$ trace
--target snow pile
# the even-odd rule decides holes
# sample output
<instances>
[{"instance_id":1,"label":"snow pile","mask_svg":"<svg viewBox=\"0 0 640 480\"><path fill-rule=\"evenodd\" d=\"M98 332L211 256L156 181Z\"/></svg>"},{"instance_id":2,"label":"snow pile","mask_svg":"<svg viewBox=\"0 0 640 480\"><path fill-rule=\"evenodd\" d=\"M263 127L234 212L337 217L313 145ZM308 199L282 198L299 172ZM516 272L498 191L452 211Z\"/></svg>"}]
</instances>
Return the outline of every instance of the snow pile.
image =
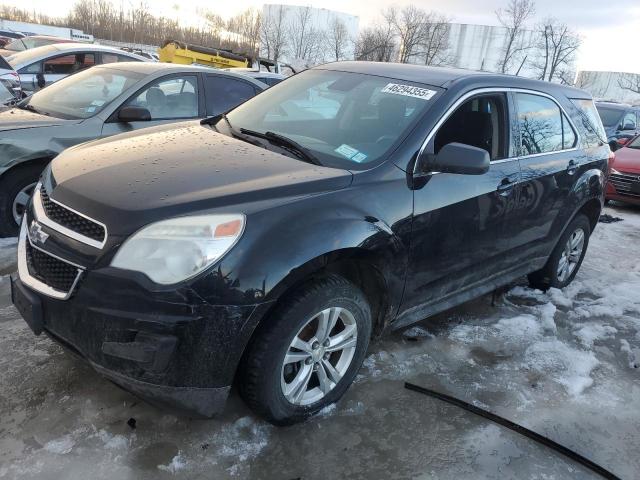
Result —
<instances>
[{"instance_id":1,"label":"snow pile","mask_svg":"<svg viewBox=\"0 0 640 480\"><path fill-rule=\"evenodd\" d=\"M217 446L220 456L237 458L241 463L254 458L267 446L270 428L267 424L261 422L259 423L252 418L248 416L239 419L232 424L223 429L210 443Z\"/></svg>"},{"instance_id":2,"label":"snow pile","mask_svg":"<svg viewBox=\"0 0 640 480\"><path fill-rule=\"evenodd\" d=\"M156 467L160 470L175 474L176 473L186 468L187 463L184 457L180 451L176 456L174 456L172 460L169 464L165 465L159 465Z\"/></svg>"},{"instance_id":3,"label":"snow pile","mask_svg":"<svg viewBox=\"0 0 640 480\"><path fill-rule=\"evenodd\" d=\"M64 436L54 440L47 442L44 446L45 450L51 453L58 454L62 455L70 453L75 445L75 441L71 435L64 435Z\"/></svg>"},{"instance_id":4,"label":"snow pile","mask_svg":"<svg viewBox=\"0 0 640 480\"><path fill-rule=\"evenodd\" d=\"M578 328L574 331L574 335L578 338L583 345L587 347L593 347L595 341L599 341L611 338L619 331L616 328L606 325L591 323Z\"/></svg>"},{"instance_id":5,"label":"snow pile","mask_svg":"<svg viewBox=\"0 0 640 480\"><path fill-rule=\"evenodd\" d=\"M97 432L96 436L103 442L106 449L123 449L129 447L130 443L129 439L123 435L117 434L118 435L113 435L103 429L102 429Z\"/></svg>"},{"instance_id":6,"label":"snow pile","mask_svg":"<svg viewBox=\"0 0 640 480\"><path fill-rule=\"evenodd\" d=\"M593 384L591 373L600 363L592 352L576 349L557 339L551 339L537 342L526 349L524 366L543 375L547 375L560 384L564 386L570 395L576 397Z\"/></svg>"},{"instance_id":7,"label":"snow pile","mask_svg":"<svg viewBox=\"0 0 640 480\"><path fill-rule=\"evenodd\" d=\"M430 338L434 338L434 335L424 328L420 326L413 326L403 332L403 336L410 338L419 338L423 337Z\"/></svg>"},{"instance_id":8,"label":"snow pile","mask_svg":"<svg viewBox=\"0 0 640 480\"><path fill-rule=\"evenodd\" d=\"M638 360L640 357L640 349L633 349L627 340L621 338L620 343L620 351L626 354L628 362L629 368L639 368L639 364Z\"/></svg>"}]
</instances>

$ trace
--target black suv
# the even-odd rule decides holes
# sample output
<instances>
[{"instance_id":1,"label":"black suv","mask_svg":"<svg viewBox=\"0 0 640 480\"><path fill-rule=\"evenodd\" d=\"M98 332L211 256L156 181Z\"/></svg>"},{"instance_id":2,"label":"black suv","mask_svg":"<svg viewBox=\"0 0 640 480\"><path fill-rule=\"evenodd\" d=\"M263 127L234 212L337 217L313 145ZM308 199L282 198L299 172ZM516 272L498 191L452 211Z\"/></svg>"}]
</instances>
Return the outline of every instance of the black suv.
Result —
<instances>
[{"instance_id":1,"label":"black suv","mask_svg":"<svg viewBox=\"0 0 640 480\"><path fill-rule=\"evenodd\" d=\"M630 140L640 133L640 107L636 107L626 104L610 102L596 102L596 107L603 123L610 148L614 151L622 147Z\"/></svg>"},{"instance_id":2,"label":"black suv","mask_svg":"<svg viewBox=\"0 0 640 480\"><path fill-rule=\"evenodd\" d=\"M19 241L19 274L12 282L13 302L36 334L43 332L86 359L99 373L147 400L208 417L221 409L233 383L254 410L277 425L299 421L342 397L362 364L371 336L414 323L527 275L535 288L564 287L576 276L602 207L605 176L610 151L590 95L582 90L514 77L405 65L345 61L307 70L253 98L226 115L128 133L66 149L45 170L25 214Z\"/></svg>"}]
</instances>

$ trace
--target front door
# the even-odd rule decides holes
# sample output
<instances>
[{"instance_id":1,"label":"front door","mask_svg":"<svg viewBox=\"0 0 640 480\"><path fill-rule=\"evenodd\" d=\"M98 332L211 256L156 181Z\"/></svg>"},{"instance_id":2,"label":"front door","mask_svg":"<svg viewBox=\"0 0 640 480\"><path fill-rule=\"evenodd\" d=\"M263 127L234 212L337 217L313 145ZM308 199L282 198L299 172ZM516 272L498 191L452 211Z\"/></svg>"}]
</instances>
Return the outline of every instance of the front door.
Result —
<instances>
[{"instance_id":1,"label":"front door","mask_svg":"<svg viewBox=\"0 0 640 480\"><path fill-rule=\"evenodd\" d=\"M518 224L514 219L520 173L519 165L511 144L508 96L504 91L473 96L460 105L432 137L427 146L427 152L436 154L445 145L454 141L485 149L490 153L491 163L489 171L482 175L466 175L435 173L423 178L423 185L418 184L414 193L414 215L408 276L399 324L407 324L421 319L437 310L457 293L481 289L515 267L510 255L511 239Z\"/></svg>"},{"instance_id":2,"label":"front door","mask_svg":"<svg viewBox=\"0 0 640 480\"><path fill-rule=\"evenodd\" d=\"M115 112L102 128L103 137L147 127L184 120L199 118L205 113L200 100L197 74L181 74L166 76L156 80L141 89L121 106L133 106L145 108L150 112L151 121L121 122L117 119L118 111Z\"/></svg>"}]
</instances>

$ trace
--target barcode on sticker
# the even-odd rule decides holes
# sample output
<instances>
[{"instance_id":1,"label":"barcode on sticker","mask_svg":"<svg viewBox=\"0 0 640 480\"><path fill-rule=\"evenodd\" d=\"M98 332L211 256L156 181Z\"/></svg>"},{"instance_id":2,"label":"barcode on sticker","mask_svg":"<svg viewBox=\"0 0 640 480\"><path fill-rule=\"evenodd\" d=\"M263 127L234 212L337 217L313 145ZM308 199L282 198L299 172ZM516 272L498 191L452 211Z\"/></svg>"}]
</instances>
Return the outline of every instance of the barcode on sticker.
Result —
<instances>
[{"instance_id":1,"label":"barcode on sticker","mask_svg":"<svg viewBox=\"0 0 640 480\"><path fill-rule=\"evenodd\" d=\"M388 93L406 96L428 100L432 98L437 92L429 89L408 85L401 84L389 83L380 91L383 93Z\"/></svg>"}]
</instances>

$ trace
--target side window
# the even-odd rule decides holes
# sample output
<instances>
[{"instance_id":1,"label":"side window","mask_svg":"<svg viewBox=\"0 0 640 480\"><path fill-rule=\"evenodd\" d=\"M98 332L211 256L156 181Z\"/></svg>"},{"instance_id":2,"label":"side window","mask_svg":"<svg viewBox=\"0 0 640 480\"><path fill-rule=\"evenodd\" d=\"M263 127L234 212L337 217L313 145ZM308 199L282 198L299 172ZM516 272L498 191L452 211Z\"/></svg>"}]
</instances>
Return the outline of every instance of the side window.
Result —
<instances>
[{"instance_id":1,"label":"side window","mask_svg":"<svg viewBox=\"0 0 640 480\"><path fill-rule=\"evenodd\" d=\"M221 75L206 75L205 80L206 105L207 115L216 115L228 111L252 97L256 94L254 87L250 84L241 80Z\"/></svg>"},{"instance_id":2,"label":"side window","mask_svg":"<svg viewBox=\"0 0 640 480\"><path fill-rule=\"evenodd\" d=\"M474 97L462 104L443 124L435 135L433 147L436 154L447 144L456 142L484 149L489 153L492 161L506 158L508 154L507 130L507 115L506 98L504 94L493 94Z\"/></svg>"},{"instance_id":3,"label":"side window","mask_svg":"<svg viewBox=\"0 0 640 480\"><path fill-rule=\"evenodd\" d=\"M45 61L43 70L45 74L58 75L69 75L71 74L92 66L95 64L95 56L91 53L77 53L79 54L74 54L55 57Z\"/></svg>"},{"instance_id":4,"label":"side window","mask_svg":"<svg viewBox=\"0 0 640 480\"><path fill-rule=\"evenodd\" d=\"M137 62L142 60L139 60L139 59L123 55L116 55L118 59L116 60L119 62Z\"/></svg>"},{"instance_id":5,"label":"side window","mask_svg":"<svg viewBox=\"0 0 640 480\"><path fill-rule=\"evenodd\" d=\"M134 97L127 102L127 105L137 106L147 108L151 115L151 120L187 118L195 118L199 116L197 88L197 78L193 75L187 75L185 76L176 76L157 80L151 84Z\"/></svg>"},{"instance_id":6,"label":"side window","mask_svg":"<svg viewBox=\"0 0 640 480\"><path fill-rule=\"evenodd\" d=\"M36 74L41 72L42 66L42 62L37 62L22 68L17 72L20 74Z\"/></svg>"},{"instance_id":7,"label":"side window","mask_svg":"<svg viewBox=\"0 0 640 480\"><path fill-rule=\"evenodd\" d=\"M636 128L636 117L635 112L631 111L628 111L623 118L622 123L622 130L635 130Z\"/></svg>"},{"instance_id":8,"label":"side window","mask_svg":"<svg viewBox=\"0 0 640 480\"><path fill-rule=\"evenodd\" d=\"M573 147L576 142L576 135L568 120L561 111L558 105L551 99L537 95L518 93L516 99L518 114L518 121L522 145L523 155L529 155L559 151Z\"/></svg>"}]
</instances>

